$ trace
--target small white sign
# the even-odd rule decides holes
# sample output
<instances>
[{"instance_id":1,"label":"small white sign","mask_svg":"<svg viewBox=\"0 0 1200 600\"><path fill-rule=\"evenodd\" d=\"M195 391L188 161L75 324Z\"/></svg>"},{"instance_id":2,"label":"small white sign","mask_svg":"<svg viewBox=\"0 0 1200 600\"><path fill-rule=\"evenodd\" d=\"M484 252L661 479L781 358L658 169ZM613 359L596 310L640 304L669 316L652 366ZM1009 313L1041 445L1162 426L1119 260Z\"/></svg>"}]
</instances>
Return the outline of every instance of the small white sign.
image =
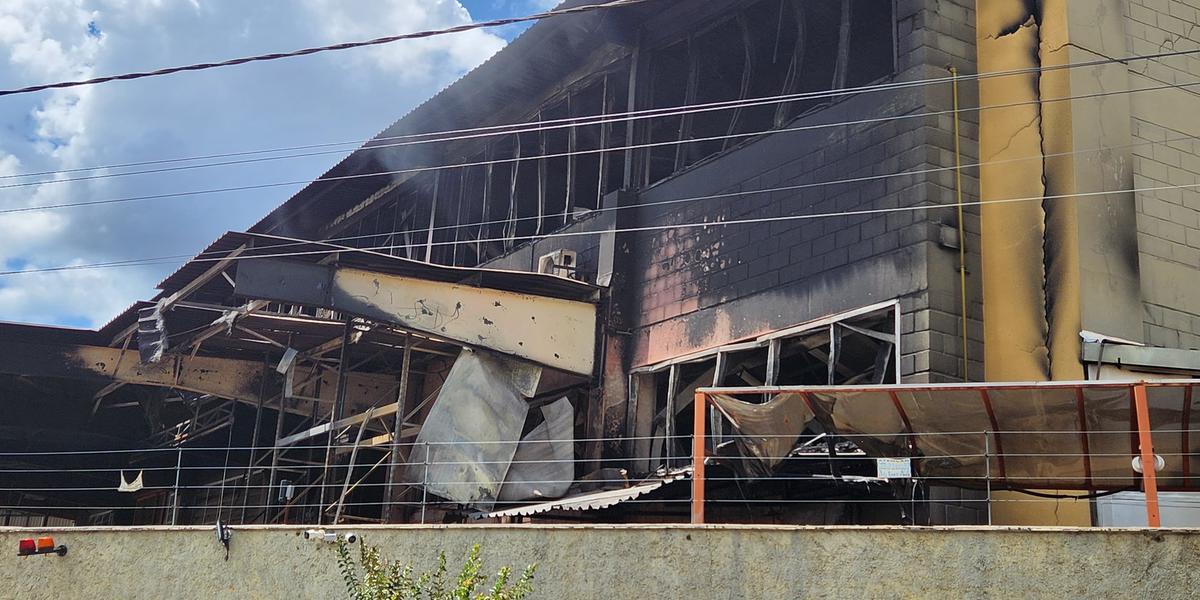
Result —
<instances>
[{"instance_id":1,"label":"small white sign","mask_svg":"<svg viewBox=\"0 0 1200 600\"><path fill-rule=\"evenodd\" d=\"M876 458L877 473L877 477L891 479L904 479L912 477L911 459L907 458Z\"/></svg>"}]
</instances>

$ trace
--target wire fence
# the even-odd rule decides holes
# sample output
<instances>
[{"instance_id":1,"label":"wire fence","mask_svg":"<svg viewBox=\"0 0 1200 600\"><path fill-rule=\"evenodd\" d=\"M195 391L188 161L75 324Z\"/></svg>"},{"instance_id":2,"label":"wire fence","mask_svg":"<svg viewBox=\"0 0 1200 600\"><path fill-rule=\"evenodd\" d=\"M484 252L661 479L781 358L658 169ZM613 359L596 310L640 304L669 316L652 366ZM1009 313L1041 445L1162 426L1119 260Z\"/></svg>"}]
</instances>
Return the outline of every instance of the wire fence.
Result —
<instances>
[{"instance_id":1,"label":"wire fence","mask_svg":"<svg viewBox=\"0 0 1200 600\"><path fill-rule=\"evenodd\" d=\"M479 519L537 519L605 522L686 521L697 503L692 444L699 438L705 441L701 502L709 522L765 522L812 524L978 525L995 523L995 514L1061 508L1062 503L1075 503L1097 525L1136 525L1136 494L1143 486L1135 429L1102 431L962 431L776 435L714 434L583 439L540 440L528 446L512 441L389 443L362 447L347 443L271 446L193 447L0 452L0 526L196 524L228 523L445 522ZM1165 447L1155 452L1157 485L1165 490L1189 490L1200 484L1190 469L1191 448ZM1101 443L1085 451L1062 451L1061 437L1100 436L1122 440L1123 448ZM1200 430L1155 430L1163 438L1196 433Z\"/></svg>"}]
</instances>

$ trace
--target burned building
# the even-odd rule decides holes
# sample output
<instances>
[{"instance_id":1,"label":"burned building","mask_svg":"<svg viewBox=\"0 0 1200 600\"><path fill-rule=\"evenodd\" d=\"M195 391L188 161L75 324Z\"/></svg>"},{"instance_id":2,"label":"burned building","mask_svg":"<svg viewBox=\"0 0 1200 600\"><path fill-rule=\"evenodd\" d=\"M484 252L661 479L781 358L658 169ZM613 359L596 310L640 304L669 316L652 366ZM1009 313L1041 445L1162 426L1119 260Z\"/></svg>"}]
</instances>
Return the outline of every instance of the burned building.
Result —
<instances>
[{"instance_id":1,"label":"burned building","mask_svg":"<svg viewBox=\"0 0 1200 600\"><path fill-rule=\"evenodd\" d=\"M1193 126L1182 118L1196 99L1180 85L1186 71L1151 61L1094 61L1143 53L1154 38L1130 1L1089 16L1034 2L921 2L902 0L660 0L543 20L478 68L399 120L243 233L229 233L161 283L159 296L133 307L97 333L8 325L0 343L4 395L28 404L12 438L12 450L121 449L120 456L28 458L7 503L64 506L44 513L96 521L194 523L233 518L252 522L421 521L471 516L638 520L684 518L697 434L693 403L698 389L931 385L955 382L1141 378L1148 371L1188 377L1200 370L1200 249ZM717 518L748 521L981 523L986 521L981 488L1005 462L984 456L970 486L943 476L919 492L891 484L863 459L919 449L914 421L942 429L977 417L980 430L1048 427L1036 409L997 416L987 399L909 414L899 394L855 417L818 405L762 417L772 401L765 392L745 407L726 397L705 424L718 477L709 481ZM880 446L854 436L879 434L861 421L882 411L911 442ZM100 491L115 469L142 475L143 492ZM1087 481L1055 472L1039 487L1096 489L1089 470ZM82 470L104 475L57 492L53 473ZM777 444L745 443L754 418L766 419ZM1190 413L1193 389L1185 384L1181 409ZM1079 422L1091 414L1080 391ZM898 499L927 507L906 513Z\"/></svg>"}]
</instances>

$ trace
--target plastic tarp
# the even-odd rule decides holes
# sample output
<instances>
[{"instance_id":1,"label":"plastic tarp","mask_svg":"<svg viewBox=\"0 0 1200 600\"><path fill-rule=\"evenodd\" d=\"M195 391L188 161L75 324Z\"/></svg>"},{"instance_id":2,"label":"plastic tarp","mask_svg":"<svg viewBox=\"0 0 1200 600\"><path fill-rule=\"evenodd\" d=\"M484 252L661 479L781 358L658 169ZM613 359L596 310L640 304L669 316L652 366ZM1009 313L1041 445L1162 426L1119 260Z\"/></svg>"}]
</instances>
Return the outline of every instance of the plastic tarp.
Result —
<instances>
[{"instance_id":1,"label":"plastic tarp","mask_svg":"<svg viewBox=\"0 0 1200 600\"><path fill-rule=\"evenodd\" d=\"M752 460L739 461L738 469L748 475L762 477L769 476L774 468L788 455L814 416L800 395L793 393L785 393L772 396L767 402L761 404L746 402L730 396L716 395L710 397L715 406L740 434L734 438L741 455Z\"/></svg>"},{"instance_id":2,"label":"plastic tarp","mask_svg":"<svg viewBox=\"0 0 1200 600\"><path fill-rule=\"evenodd\" d=\"M1139 451L1132 383L1088 382L1047 384L1012 384L785 388L767 403L757 404L737 399L746 395L711 394L715 407L735 425L744 456L756 457L765 468L774 467L800 437L796 427L807 417L819 422L827 432L845 437L873 456L905 456L914 458L914 469L921 476L970 487L981 487L986 479L1018 487L1069 489L1118 489L1139 483L1130 461ZM1200 431L1192 432L1200 398L1200 382L1147 382L1146 391L1154 450L1167 463L1157 476L1161 489L1197 489L1193 457L1200 442Z\"/></svg>"},{"instance_id":3,"label":"plastic tarp","mask_svg":"<svg viewBox=\"0 0 1200 600\"><path fill-rule=\"evenodd\" d=\"M409 481L422 483L428 492L455 502L489 511L498 498L521 437L528 411L527 399L535 394L541 374L541 368L503 358L486 352L464 349L451 368L417 438L410 457L408 475Z\"/></svg>"}]
</instances>

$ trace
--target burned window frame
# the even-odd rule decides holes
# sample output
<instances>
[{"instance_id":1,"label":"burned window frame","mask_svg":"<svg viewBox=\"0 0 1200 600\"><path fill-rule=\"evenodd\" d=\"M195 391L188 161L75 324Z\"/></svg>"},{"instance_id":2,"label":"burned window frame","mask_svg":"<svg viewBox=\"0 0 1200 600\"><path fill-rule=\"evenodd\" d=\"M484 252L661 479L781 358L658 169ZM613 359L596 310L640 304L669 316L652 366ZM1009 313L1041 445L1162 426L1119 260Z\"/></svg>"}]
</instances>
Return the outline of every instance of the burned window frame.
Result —
<instances>
[{"instance_id":1,"label":"burned window frame","mask_svg":"<svg viewBox=\"0 0 1200 600\"><path fill-rule=\"evenodd\" d=\"M759 0L734 6L721 18L712 19L701 28L689 29L673 37L656 39L646 51L644 64L638 67L644 82L638 85L636 105L641 111L696 104L699 79L709 66L699 63L701 52L691 49L711 47L697 42L720 28L733 24L742 34L741 44L744 60L741 70L742 79L736 96L707 102L746 100L755 68L748 17L751 10L767 4L779 4L781 30L783 23L783 10L789 6L799 30L791 52L793 62L776 96L819 90L799 89L801 77L791 71L803 68L805 0ZM785 102L775 105L772 125L764 129L739 132L739 121L747 107L691 113L666 118L678 122L676 135L667 138L655 133L662 123L642 123L637 138L648 146L638 150L635 162L639 171L636 178L643 188L652 187L700 164L704 164L749 141L783 127L793 121L834 103L837 98L830 98L823 102ZM898 70L899 55L896 0L842 0L832 76L827 90L845 89L850 76L849 65L862 57L852 54L853 29L851 20L856 10L869 1L884 4L889 12L890 57L885 71L867 81L856 81L854 86L863 86L895 76ZM684 48L688 65L682 98L675 102L659 100L655 78L655 57L681 44ZM725 133L729 138L718 140L720 148L699 154L688 149L704 142L693 142L697 119L730 113ZM660 163L673 154L673 166L663 169Z\"/></svg>"},{"instance_id":2,"label":"burned window frame","mask_svg":"<svg viewBox=\"0 0 1200 600\"><path fill-rule=\"evenodd\" d=\"M626 418L627 438L631 441L626 453L635 472L647 474L663 464L669 468L686 464L690 459L690 415L680 416L691 403L695 390L702 387L742 387L730 382L730 377L744 375L736 369L750 363L754 354L763 354L766 370L761 378L744 381L748 387L783 385L819 385L894 384L901 382L900 360L902 348L900 300L896 299L854 309L763 334L753 338L680 356L630 371ZM787 380L789 369L784 369L784 360L798 355L795 346L804 344L804 339L823 334L828 335L833 363L825 359L825 382L821 384ZM840 346L853 336L873 338L879 343L871 371L872 381L857 381L838 373ZM719 413L714 410L710 416L709 435L719 442L727 429ZM890 350L882 369L878 363L886 343L881 337L891 337ZM861 326L865 323L887 323L890 332ZM819 352L822 344L808 351Z\"/></svg>"},{"instance_id":3,"label":"burned window frame","mask_svg":"<svg viewBox=\"0 0 1200 600\"><path fill-rule=\"evenodd\" d=\"M595 125L561 126L549 129L521 127L522 133L498 133L486 142L443 157L448 164L474 165L435 169L381 189L381 199L355 207L327 229L326 238L354 238L347 245L378 248L393 255L440 264L473 267L504 256L537 237L571 226L583 215L598 208L604 195L624 187L628 121L618 119ZM561 87L518 121L533 124L564 118L599 117L628 111L631 56L622 55ZM582 188L575 175L583 168L595 169L594 190ZM404 216L389 229L376 222L387 209ZM585 100L600 107L601 113L580 113L573 107ZM552 162L561 167L561 184L550 190ZM583 131L594 132L597 147L582 147ZM482 189L471 181L477 172L482 174ZM586 94L601 94L598 102Z\"/></svg>"}]
</instances>

